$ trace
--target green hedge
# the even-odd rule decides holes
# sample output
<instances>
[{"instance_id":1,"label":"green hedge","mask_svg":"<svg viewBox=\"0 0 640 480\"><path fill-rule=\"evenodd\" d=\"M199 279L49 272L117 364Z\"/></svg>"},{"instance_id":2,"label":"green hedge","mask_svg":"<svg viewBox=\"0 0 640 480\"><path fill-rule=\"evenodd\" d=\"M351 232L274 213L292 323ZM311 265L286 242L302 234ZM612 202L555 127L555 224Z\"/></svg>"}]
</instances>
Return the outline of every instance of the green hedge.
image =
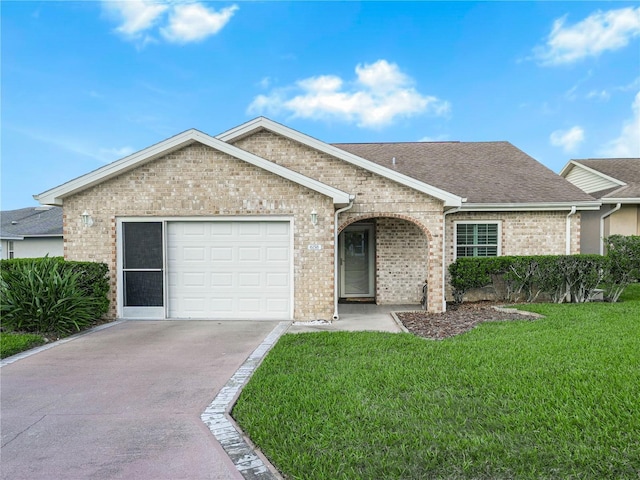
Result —
<instances>
[{"instance_id":1,"label":"green hedge","mask_svg":"<svg viewBox=\"0 0 640 480\"><path fill-rule=\"evenodd\" d=\"M589 255L552 255L544 256L464 257L449 265L450 281L453 291L454 301L461 303L464 296L469 290L497 284L499 278L504 284L504 300L535 301L542 293L557 303L568 301L582 303L592 298L599 287L605 288L605 299L612 301L618 300L612 294L609 283L615 283L612 278L620 278L620 268L614 269L611 256ZM622 257L627 252L619 246L617 252L623 251Z\"/></svg>"},{"instance_id":2,"label":"green hedge","mask_svg":"<svg viewBox=\"0 0 640 480\"><path fill-rule=\"evenodd\" d=\"M109 308L108 292L109 290L108 269L105 263L66 261L60 257L1 260L0 265L0 306L3 318L3 326L19 331L30 332L51 332L66 334L86 328L100 320Z\"/></svg>"}]
</instances>

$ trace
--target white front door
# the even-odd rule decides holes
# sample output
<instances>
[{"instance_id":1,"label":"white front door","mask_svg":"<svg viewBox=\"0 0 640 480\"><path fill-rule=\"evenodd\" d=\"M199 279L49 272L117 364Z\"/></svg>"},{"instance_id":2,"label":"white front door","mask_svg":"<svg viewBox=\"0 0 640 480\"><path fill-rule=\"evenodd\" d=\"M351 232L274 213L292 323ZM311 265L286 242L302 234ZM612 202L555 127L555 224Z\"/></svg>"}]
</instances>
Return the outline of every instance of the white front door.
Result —
<instances>
[{"instance_id":1,"label":"white front door","mask_svg":"<svg viewBox=\"0 0 640 480\"><path fill-rule=\"evenodd\" d=\"M291 316L291 253L290 224L286 221L186 221L167 223L168 318L187 319L269 319L288 320Z\"/></svg>"},{"instance_id":2,"label":"white front door","mask_svg":"<svg viewBox=\"0 0 640 480\"><path fill-rule=\"evenodd\" d=\"M375 255L374 226L370 224L354 224L345 228L339 237L340 273L340 298L356 297L363 298L375 298Z\"/></svg>"}]
</instances>

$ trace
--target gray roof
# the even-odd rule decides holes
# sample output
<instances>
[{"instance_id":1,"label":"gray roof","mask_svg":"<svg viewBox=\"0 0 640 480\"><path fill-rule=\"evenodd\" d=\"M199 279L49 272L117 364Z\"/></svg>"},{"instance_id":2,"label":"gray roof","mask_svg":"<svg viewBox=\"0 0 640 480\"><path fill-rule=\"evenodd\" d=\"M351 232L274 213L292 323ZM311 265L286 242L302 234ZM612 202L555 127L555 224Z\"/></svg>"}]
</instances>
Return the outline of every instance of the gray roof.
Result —
<instances>
[{"instance_id":1,"label":"gray roof","mask_svg":"<svg viewBox=\"0 0 640 480\"><path fill-rule=\"evenodd\" d=\"M334 144L334 146L448 192L467 198L467 203L492 204L576 202L593 202L593 198L525 153L508 142L431 142ZM396 164L391 161L395 156Z\"/></svg>"},{"instance_id":2,"label":"gray roof","mask_svg":"<svg viewBox=\"0 0 640 480\"><path fill-rule=\"evenodd\" d=\"M601 191L591 194L597 198L609 199L622 198L640 198L640 158L607 158L603 159L582 159L573 161L620 181L627 185Z\"/></svg>"},{"instance_id":3,"label":"gray roof","mask_svg":"<svg viewBox=\"0 0 640 480\"><path fill-rule=\"evenodd\" d=\"M24 237L53 236L62 236L63 230L63 219L61 207L28 207L20 209L4 211L0 212L0 236L5 239Z\"/></svg>"}]
</instances>

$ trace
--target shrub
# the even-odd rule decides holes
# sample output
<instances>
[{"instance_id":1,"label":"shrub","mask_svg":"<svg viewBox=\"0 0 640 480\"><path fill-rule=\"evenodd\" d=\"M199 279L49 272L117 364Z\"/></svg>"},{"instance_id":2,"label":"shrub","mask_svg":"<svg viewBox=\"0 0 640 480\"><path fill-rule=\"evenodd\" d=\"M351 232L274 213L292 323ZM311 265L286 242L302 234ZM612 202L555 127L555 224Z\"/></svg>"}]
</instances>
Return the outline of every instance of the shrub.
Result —
<instances>
[{"instance_id":1,"label":"shrub","mask_svg":"<svg viewBox=\"0 0 640 480\"><path fill-rule=\"evenodd\" d=\"M461 258L449 266L454 297L457 303L461 302L464 295L470 289L483 287L494 283L494 289L498 278L502 278L507 288L506 298L513 300L525 294L527 303L533 301L542 293L546 293L555 303L561 303L568 299L576 303L581 303L590 299L607 271L605 259L598 255L554 255L552 256L521 256L484 258L474 257Z\"/></svg>"},{"instance_id":2,"label":"shrub","mask_svg":"<svg viewBox=\"0 0 640 480\"><path fill-rule=\"evenodd\" d=\"M605 298L607 301L616 302L626 287L635 280L640 280L640 236L630 236L614 235L604 239L607 249L606 259L607 263L607 272L603 284L605 291Z\"/></svg>"},{"instance_id":3,"label":"shrub","mask_svg":"<svg viewBox=\"0 0 640 480\"><path fill-rule=\"evenodd\" d=\"M45 258L38 259L24 259L3 262L0 280L0 309L5 327L18 331L31 332L50 332L66 335L90 326L104 314L108 307L108 300L105 295L97 295L108 287L108 282L105 277L106 267L87 267L85 262L65 262L59 258Z\"/></svg>"}]
</instances>

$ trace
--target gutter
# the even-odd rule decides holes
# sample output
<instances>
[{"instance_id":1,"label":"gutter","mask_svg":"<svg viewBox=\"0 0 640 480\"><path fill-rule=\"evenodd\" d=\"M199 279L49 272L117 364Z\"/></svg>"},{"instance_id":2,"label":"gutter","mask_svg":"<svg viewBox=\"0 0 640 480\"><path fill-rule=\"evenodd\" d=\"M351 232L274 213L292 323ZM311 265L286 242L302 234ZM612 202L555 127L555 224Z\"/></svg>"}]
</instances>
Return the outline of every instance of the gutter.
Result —
<instances>
[{"instance_id":1,"label":"gutter","mask_svg":"<svg viewBox=\"0 0 640 480\"><path fill-rule=\"evenodd\" d=\"M600 251L600 255L604 255L604 227L605 219L617 211L621 209L622 203L618 202L616 206L612 209L605 213L600 217L600 245L599 249Z\"/></svg>"},{"instance_id":2,"label":"gutter","mask_svg":"<svg viewBox=\"0 0 640 480\"><path fill-rule=\"evenodd\" d=\"M572 206L570 211L566 218L566 255L570 255L571 253L571 221L570 217L574 215L576 212L577 208L574 204L574 206Z\"/></svg>"},{"instance_id":3,"label":"gutter","mask_svg":"<svg viewBox=\"0 0 640 480\"><path fill-rule=\"evenodd\" d=\"M355 195L350 195L349 198L350 202L347 206L335 211L334 216L334 312L332 317L332 321L339 320L338 307L338 303L339 297L338 288L339 252L338 238L339 234L338 229L338 218L339 214L352 208L355 200Z\"/></svg>"},{"instance_id":4,"label":"gutter","mask_svg":"<svg viewBox=\"0 0 640 480\"><path fill-rule=\"evenodd\" d=\"M446 215L456 213L460 211L462 207L456 207L456 208L443 212L443 223L442 246L442 294L443 312L446 312L447 307L446 302Z\"/></svg>"}]
</instances>

